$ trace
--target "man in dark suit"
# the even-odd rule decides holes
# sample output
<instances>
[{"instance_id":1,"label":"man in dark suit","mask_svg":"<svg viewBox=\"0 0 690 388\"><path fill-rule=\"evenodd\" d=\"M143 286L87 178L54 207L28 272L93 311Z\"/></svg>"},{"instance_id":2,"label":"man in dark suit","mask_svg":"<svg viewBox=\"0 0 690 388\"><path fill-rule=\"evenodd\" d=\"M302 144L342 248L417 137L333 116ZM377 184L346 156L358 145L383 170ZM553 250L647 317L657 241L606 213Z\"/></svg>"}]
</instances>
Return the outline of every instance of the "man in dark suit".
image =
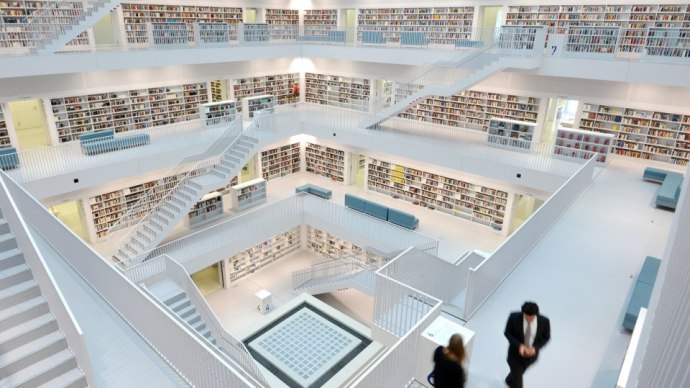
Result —
<instances>
[{"instance_id":1,"label":"man in dark suit","mask_svg":"<svg viewBox=\"0 0 690 388\"><path fill-rule=\"evenodd\" d=\"M509 315L504 334L509 342L507 361L510 368L510 372L505 380L506 384L512 388L523 388L523 375L526 369L537 360L541 348L547 344L550 339L550 322L548 318L539 314L539 309L537 304L533 302L525 302L522 306L521 312L514 312Z\"/></svg>"}]
</instances>

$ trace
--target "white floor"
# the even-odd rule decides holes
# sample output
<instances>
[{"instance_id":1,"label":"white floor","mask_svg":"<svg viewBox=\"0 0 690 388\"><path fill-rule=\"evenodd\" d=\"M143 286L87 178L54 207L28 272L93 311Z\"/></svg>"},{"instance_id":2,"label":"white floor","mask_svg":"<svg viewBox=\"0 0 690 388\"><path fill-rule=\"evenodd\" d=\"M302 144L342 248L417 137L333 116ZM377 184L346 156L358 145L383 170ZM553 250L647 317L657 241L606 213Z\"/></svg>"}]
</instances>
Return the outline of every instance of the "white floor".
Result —
<instances>
[{"instance_id":1,"label":"white floor","mask_svg":"<svg viewBox=\"0 0 690 388\"><path fill-rule=\"evenodd\" d=\"M543 351L539 361L526 373L526 385L532 387L613 387L630 337L621 327L622 318L634 279L646 254L662 258L667 236L674 213L654 207L653 198L659 186L641 179L643 167L654 163L615 158L608 168L600 171L589 188L537 245L523 262L466 325L477 333L469 373L468 387L504 387L503 380L508 371L505 356L508 345L502 333L508 313L518 309L525 300L533 300L539 303L542 313L552 320L552 341ZM274 303L284 303L291 295L289 273L309 265L311 254L300 252L239 282L236 287L210 294L207 298L225 326L234 332L245 332L259 315L253 293L264 287L274 293ZM415 213L420 219L420 232L441 238L440 256L451 261L468 248L492 251L504 238L486 228L378 194L371 194L377 201ZM322 296L323 300L365 324L371 325L373 300L364 294L349 290ZM327 179L302 174L269 183L269 200L287 196L294 186L307 181L334 189L333 201L340 202L345 191L367 196L362 189L333 184Z\"/></svg>"}]
</instances>

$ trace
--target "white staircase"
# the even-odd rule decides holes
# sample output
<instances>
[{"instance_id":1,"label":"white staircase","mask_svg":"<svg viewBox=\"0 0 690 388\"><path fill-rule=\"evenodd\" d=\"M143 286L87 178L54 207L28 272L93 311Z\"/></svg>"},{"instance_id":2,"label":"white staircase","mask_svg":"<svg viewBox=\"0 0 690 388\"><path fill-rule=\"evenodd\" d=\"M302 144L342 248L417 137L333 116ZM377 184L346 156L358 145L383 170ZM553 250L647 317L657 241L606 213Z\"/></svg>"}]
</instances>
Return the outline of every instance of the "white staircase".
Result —
<instances>
[{"instance_id":1,"label":"white staircase","mask_svg":"<svg viewBox=\"0 0 690 388\"><path fill-rule=\"evenodd\" d=\"M39 288L5 220L0 217L0 387L87 387L86 378L78 366L74 356L68 347L65 337L59 329Z\"/></svg>"},{"instance_id":2,"label":"white staircase","mask_svg":"<svg viewBox=\"0 0 690 388\"><path fill-rule=\"evenodd\" d=\"M313 265L309 268L293 272L293 290L298 293L304 292L313 295L336 291L349 288L355 288L369 295L374 295L375 287L375 274L376 268L365 266L355 259L351 258L345 259L337 259L326 262Z\"/></svg>"},{"instance_id":3,"label":"white staircase","mask_svg":"<svg viewBox=\"0 0 690 388\"><path fill-rule=\"evenodd\" d=\"M397 335L408 332L417 321L417 318L422 316L430 311L433 307L432 305L411 294L401 298L389 308L377 316L374 323L379 327L383 327L387 330Z\"/></svg>"},{"instance_id":4,"label":"white staircase","mask_svg":"<svg viewBox=\"0 0 690 388\"><path fill-rule=\"evenodd\" d=\"M210 343L214 346L218 343L211 333L210 329L197 310L197 308L188 296L185 291L169 280L166 280L156 284L149 288L150 292L162 302L173 312Z\"/></svg>"},{"instance_id":5,"label":"white staircase","mask_svg":"<svg viewBox=\"0 0 690 388\"><path fill-rule=\"evenodd\" d=\"M204 195L214 190L225 186L238 174L240 169L258 152L259 139L242 132L221 155L218 163L205 170L204 174L193 177L189 174L163 196L162 200L141 219L127 234L123 239L113 255L116 260L126 266L144 261L146 256L141 254L149 251L158 245ZM129 213L128 216L137 216Z\"/></svg>"},{"instance_id":6,"label":"white staircase","mask_svg":"<svg viewBox=\"0 0 690 388\"><path fill-rule=\"evenodd\" d=\"M80 2L84 7L78 8L74 6L77 2L70 0L59 0L48 5L41 11L31 16L23 27L25 35L28 39L33 41L37 54L47 54L56 52L97 22L109 12L120 4L122 0L84 0Z\"/></svg>"},{"instance_id":7,"label":"white staircase","mask_svg":"<svg viewBox=\"0 0 690 388\"><path fill-rule=\"evenodd\" d=\"M397 83L396 88L397 101L393 104L372 115L358 125L363 128L370 128L379 124L386 120L399 114L411 105L428 96L451 96L469 88L487 78L508 68L531 69L537 68L541 63L545 41L545 32L541 29L527 28L523 30L509 28L502 31L496 41L492 42L488 47L472 49L456 59L448 61L440 61L431 65L418 76L406 83Z\"/></svg>"}]
</instances>

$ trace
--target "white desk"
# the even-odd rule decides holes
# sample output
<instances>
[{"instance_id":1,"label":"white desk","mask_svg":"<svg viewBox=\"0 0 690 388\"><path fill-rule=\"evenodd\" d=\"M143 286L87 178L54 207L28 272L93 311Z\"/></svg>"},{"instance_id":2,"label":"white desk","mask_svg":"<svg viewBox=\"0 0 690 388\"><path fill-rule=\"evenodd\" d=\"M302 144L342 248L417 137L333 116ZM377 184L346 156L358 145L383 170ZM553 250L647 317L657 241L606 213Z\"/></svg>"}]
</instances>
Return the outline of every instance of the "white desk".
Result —
<instances>
[{"instance_id":1,"label":"white desk","mask_svg":"<svg viewBox=\"0 0 690 388\"><path fill-rule=\"evenodd\" d=\"M466 373L469 373L469 366L474 339L475 333L463 326L444 317L439 316L422 332L419 344L417 364L415 377L417 381L427 386L427 376L434 369L433 356L435 349L439 346L447 346L450 338L453 334L457 333L462 336L465 350L465 359L463 363Z\"/></svg>"}]
</instances>

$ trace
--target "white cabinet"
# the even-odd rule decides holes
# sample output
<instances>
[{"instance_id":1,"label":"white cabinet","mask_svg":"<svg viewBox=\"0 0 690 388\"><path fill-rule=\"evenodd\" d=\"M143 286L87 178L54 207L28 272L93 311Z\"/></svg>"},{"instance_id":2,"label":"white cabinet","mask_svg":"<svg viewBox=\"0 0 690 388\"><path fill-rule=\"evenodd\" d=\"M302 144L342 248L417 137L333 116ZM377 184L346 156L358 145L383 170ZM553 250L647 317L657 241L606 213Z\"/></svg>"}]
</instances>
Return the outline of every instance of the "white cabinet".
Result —
<instances>
[{"instance_id":1,"label":"white cabinet","mask_svg":"<svg viewBox=\"0 0 690 388\"><path fill-rule=\"evenodd\" d=\"M234 120L237 114L236 100L226 100L223 101L201 104L200 110L207 126L217 124L230 122Z\"/></svg>"},{"instance_id":2,"label":"white cabinet","mask_svg":"<svg viewBox=\"0 0 690 388\"><path fill-rule=\"evenodd\" d=\"M527 122L503 119L492 119L489 123L489 129L488 144L511 148L518 150L530 150L532 146L532 142L535 130L536 124Z\"/></svg>"},{"instance_id":3,"label":"white cabinet","mask_svg":"<svg viewBox=\"0 0 690 388\"><path fill-rule=\"evenodd\" d=\"M261 111L263 113L273 113L275 108L276 102L276 97L272 95L261 95L259 96L247 97L242 99L242 112L244 120L249 120L253 118L257 112Z\"/></svg>"},{"instance_id":4,"label":"white cabinet","mask_svg":"<svg viewBox=\"0 0 690 388\"><path fill-rule=\"evenodd\" d=\"M600 164L604 164L608 161L608 156L614 137L612 134L597 133L574 129L559 128L557 134L555 142L554 153L557 157L583 159L589 160L593 155L598 154L595 161Z\"/></svg>"},{"instance_id":5,"label":"white cabinet","mask_svg":"<svg viewBox=\"0 0 690 388\"><path fill-rule=\"evenodd\" d=\"M232 187L231 187L230 192L232 199L233 208L239 211L258 205L258 204L266 202L266 181L262 178L258 178Z\"/></svg>"},{"instance_id":6,"label":"white cabinet","mask_svg":"<svg viewBox=\"0 0 690 388\"><path fill-rule=\"evenodd\" d=\"M188 222L190 227L195 227L219 218L223 215L223 204L222 195L218 192L213 192L206 195L192 208L188 214Z\"/></svg>"}]
</instances>

